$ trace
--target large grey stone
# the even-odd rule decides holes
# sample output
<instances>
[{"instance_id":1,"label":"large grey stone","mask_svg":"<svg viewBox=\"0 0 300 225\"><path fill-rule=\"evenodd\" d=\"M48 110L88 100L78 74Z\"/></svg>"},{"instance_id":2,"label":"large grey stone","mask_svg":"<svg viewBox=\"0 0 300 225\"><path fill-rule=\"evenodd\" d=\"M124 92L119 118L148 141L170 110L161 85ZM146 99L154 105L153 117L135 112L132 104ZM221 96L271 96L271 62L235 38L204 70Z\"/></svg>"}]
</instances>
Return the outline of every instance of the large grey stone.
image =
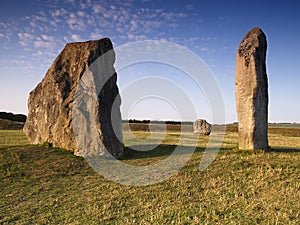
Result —
<instances>
[{"instance_id":1,"label":"large grey stone","mask_svg":"<svg viewBox=\"0 0 300 225\"><path fill-rule=\"evenodd\" d=\"M47 72L44 78L30 94L28 101L28 117L23 130L32 144L41 144L45 142L49 142L54 146L74 151L74 154L79 156L102 155L108 152L116 158L122 157L123 151L120 106L121 103L118 88L116 84L117 75L114 69L115 55L111 41L107 37L101 40L76 43L68 43L55 60ZM89 134L93 131L93 135Z\"/></svg>"},{"instance_id":2,"label":"large grey stone","mask_svg":"<svg viewBox=\"0 0 300 225\"><path fill-rule=\"evenodd\" d=\"M263 149L268 148L268 81L266 71L266 55L267 45L266 36L260 28L254 28L246 34L239 47L236 58L236 81L235 85L236 89L236 103L238 119L239 143L239 149Z\"/></svg>"},{"instance_id":3,"label":"large grey stone","mask_svg":"<svg viewBox=\"0 0 300 225\"><path fill-rule=\"evenodd\" d=\"M196 120L193 124L193 127L194 133L206 135L210 135L211 131L211 124L209 124L206 120L202 119L200 119Z\"/></svg>"}]
</instances>

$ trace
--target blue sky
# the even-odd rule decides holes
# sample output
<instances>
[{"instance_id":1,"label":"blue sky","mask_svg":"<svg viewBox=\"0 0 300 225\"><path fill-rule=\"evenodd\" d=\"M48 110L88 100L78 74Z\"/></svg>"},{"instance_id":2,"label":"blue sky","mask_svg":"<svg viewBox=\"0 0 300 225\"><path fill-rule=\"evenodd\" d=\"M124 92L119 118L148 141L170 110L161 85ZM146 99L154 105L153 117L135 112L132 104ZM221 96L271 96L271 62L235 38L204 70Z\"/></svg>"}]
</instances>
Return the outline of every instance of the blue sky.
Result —
<instances>
[{"instance_id":1,"label":"blue sky","mask_svg":"<svg viewBox=\"0 0 300 225\"><path fill-rule=\"evenodd\" d=\"M235 58L238 46L246 33L251 29L257 26L261 27L268 39L267 66L270 99L269 110L269 122L300 122L300 94L298 90L300 82L299 62L300 56L300 25L300 3L296 1L215 1L211 0L179 1L141 0L109 1L75 0L33 1L2 0L0 10L0 110L18 113L27 113L27 100L29 93L40 81L51 64L67 42L83 41L108 37L112 40L115 48L132 41L155 40L168 41L184 46L202 58L213 72L218 82L223 94L226 110L226 122L236 121L234 86L235 72ZM171 108L160 101L148 99L133 110L130 116L141 119L148 118L177 119ZM119 72L118 82L121 90L134 80L140 77L139 66ZM209 117L206 104L203 103L197 92L187 83L183 82L182 87L188 90L189 94L198 106L199 117ZM141 74L140 76L161 74L171 80L176 80L176 72L167 74L173 70L166 70L159 66L150 66L147 74ZM197 118L187 118L192 120Z\"/></svg>"}]
</instances>

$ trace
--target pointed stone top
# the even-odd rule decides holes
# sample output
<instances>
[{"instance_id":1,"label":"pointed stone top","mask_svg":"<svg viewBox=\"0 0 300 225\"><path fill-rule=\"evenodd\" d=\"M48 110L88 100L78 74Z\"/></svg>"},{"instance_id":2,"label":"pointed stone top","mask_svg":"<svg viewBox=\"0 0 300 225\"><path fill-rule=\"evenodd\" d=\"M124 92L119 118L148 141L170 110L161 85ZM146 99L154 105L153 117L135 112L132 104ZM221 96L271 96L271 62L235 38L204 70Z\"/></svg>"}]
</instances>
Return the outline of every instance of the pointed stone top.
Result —
<instances>
[{"instance_id":1,"label":"pointed stone top","mask_svg":"<svg viewBox=\"0 0 300 225\"><path fill-rule=\"evenodd\" d=\"M104 52L103 53L105 52L113 49L113 45L110 39L106 37L98 40L93 40L82 42L76 42L68 43L65 45L65 49L72 49L76 48L93 50L100 49Z\"/></svg>"},{"instance_id":2,"label":"pointed stone top","mask_svg":"<svg viewBox=\"0 0 300 225\"><path fill-rule=\"evenodd\" d=\"M267 47L267 43L265 34L264 33L259 27L255 27L247 33L240 44L238 51L238 53L239 57L243 57L245 58L245 62L248 63L250 59L250 56L257 52L258 50L262 51L266 51Z\"/></svg>"},{"instance_id":3,"label":"pointed stone top","mask_svg":"<svg viewBox=\"0 0 300 225\"><path fill-rule=\"evenodd\" d=\"M64 70L71 65L67 64L71 61L74 65L78 64L77 61L83 60L82 57L87 61L89 67L97 58L101 56L107 52L110 53L106 55L106 59L108 59L108 55L113 64L115 61L115 54L113 50L113 44L109 38L106 37L98 40L91 40L83 42L73 42L67 43L61 53L57 57L55 61L52 66L55 67L52 69L59 71L62 69ZM48 73L52 76L57 73ZM60 72L58 75L61 76Z\"/></svg>"},{"instance_id":4,"label":"pointed stone top","mask_svg":"<svg viewBox=\"0 0 300 225\"><path fill-rule=\"evenodd\" d=\"M112 45L112 44L111 40L107 37L97 40L92 40L81 42L72 42L65 44L68 45L82 45L95 44L106 43Z\"/></svg>"}]
</instances>

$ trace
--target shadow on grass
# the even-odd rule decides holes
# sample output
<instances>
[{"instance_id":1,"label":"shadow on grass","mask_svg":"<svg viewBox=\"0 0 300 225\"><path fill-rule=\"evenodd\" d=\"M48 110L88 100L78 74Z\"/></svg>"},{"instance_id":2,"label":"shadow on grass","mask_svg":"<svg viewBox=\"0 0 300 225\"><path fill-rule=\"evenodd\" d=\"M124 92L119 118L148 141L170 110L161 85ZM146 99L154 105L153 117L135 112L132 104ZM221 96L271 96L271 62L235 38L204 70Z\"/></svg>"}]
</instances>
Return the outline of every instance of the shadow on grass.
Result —
<instances>
[{"instance_id":1,"label":"shadow on grass","mask_svg":"<svg viewBox=\"0 0 300 225\"><path fill-rule=\"evenodd\" d=\"M206 151L214 150L215 149L211 149L202 147L182 146L174 145L161 144L159 145L140 145L126 146L124 150L125 154L123 158L121 158L125 160L138 159L143 159L161 157L167 157L171 155L171 154L178 155L182 155L194 153L202 153ZM264 151L267 152L278 152L285 153L300 152L300 148L286 148L274 147ZM241 154L246 153L252 153L256 152L252 150L251 151L239 150L236 149L231 147L226 147L228 148L220 148L220 151L231 151L235 152L240 151ZM136 150L134 149L148 149L143 151ZM176 152L173 151L175 151L178 146L180 150Z\"/></svg>"},{"instance_id":2,"label":"shadow on grass","mask_svg":"<svg viewBox=\"0 0 300 225\"><path fill-rule=\"evenodd\" d=\"M129 146L125 147L124 152L125 150L124 158L122 158L128 160L133 159L143 159L150 158L163 157L167 157L171 155L171 154L178 155L182 155L194 153L198 153L206 151L213 150L214 149L210 149L201 147L183 146L173 145L162 144L160 145L141 145ZM152 149L147 151L143 151L133 150L135 149ZM232 150L232 148L222 148L219 150ZM175 152L173 151L178 150L179 147L179 151Z\"/></svg>"},{"instance_id":3,"label":"shadow on grass","mask_svg":"<svg viewBox=\"0 0 300 225\"><path fill-rule=\"evenodd\" d=\"M271 148L266 152L276 152L287 153L296 152L300 152L300 149L298 148L287 148L273 147L275 148Z\"/></svg>"}]
</instances>

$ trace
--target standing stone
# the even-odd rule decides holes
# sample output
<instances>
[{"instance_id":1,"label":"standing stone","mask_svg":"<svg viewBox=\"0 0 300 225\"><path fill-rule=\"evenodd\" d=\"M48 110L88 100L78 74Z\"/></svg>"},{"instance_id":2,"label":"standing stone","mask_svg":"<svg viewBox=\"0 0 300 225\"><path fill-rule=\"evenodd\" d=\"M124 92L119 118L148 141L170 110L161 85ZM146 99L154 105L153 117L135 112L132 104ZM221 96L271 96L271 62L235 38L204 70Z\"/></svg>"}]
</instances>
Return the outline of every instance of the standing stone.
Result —
<instances>
[{"instance_id":1,"label":"standing stone","mask_svg":"<svg viewBox=\"0 0 300 225\"><path fill-rule=\"evenodd\" d=\"M37 86L29 95L28 104L28 116L23 130L32 144L41 144L48 142L54 146L74 151L74 154L80 156L103 155L108 152L113 156L117 158L121 157L123 153L120 106L121 102L117 85L116 83L117 75L113 66L115 59L115 55L111 41L107 37L100 40L77 43L68 43L52 64L42 81ZM78 129L83 133L87 133L85 137L79 136ZM94 135L89 135L92 129ZM75 119L77 123L73 123Z\"/></svg>"},{"instance_id":2,"label":"standing stone","mask_svg":"<svg viewBox=\"0 0 300 225\"><path fill-rule=\"evenodd\" d=\"M211 131L211 124L209 124L206 120L202 119L200 119L196 120L193 124L194 133L196 133L206 135L210 135Z\"/></svg>"},{"instance_id":3,"label":"standing stone","mask_svg":"<svg viewBox=\"0 0 300 225\"><path fill-rule=\"evenodd\" d=\"M239 149L264 149L268 148L268 81L266 71L266 55L267 45L266 36L260 28L255 28L248 32L240 44L236 58L236 81L235 85L236 89L236 103L238 119L239 143Z\"/></svg>"}]
</instances>

